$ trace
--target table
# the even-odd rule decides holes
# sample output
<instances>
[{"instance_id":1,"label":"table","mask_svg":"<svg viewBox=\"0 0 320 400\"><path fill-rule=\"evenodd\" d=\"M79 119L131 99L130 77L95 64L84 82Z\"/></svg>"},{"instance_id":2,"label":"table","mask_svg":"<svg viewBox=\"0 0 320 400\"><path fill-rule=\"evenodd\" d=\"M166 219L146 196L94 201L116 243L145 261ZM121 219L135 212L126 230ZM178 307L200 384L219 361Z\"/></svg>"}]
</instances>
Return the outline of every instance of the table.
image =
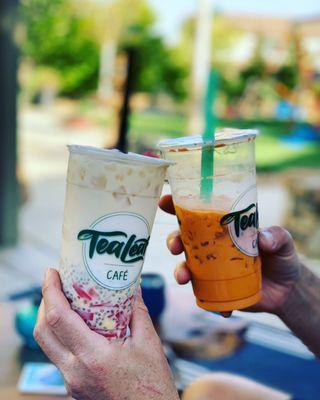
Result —
<instances>
[{"instance_id":1,"label":"table","mask_svg":"<svg viewBox=\"0 0 320 400\"><path fill-rule=\"evenodd\" d=\"M45 357L42 352L29 351L22 346L22 341L16 333L14 329L14 317L17 305L13 305L8 303L1 303L0 306L0 361L1 370L0 379L0 400L52 400L71 399L70 397L64 396L38 395L32 395L20 394L17 389L17 384L20 374L21 368L24 362L31 361L46 361Z\"/></svg>"}]
</instances>

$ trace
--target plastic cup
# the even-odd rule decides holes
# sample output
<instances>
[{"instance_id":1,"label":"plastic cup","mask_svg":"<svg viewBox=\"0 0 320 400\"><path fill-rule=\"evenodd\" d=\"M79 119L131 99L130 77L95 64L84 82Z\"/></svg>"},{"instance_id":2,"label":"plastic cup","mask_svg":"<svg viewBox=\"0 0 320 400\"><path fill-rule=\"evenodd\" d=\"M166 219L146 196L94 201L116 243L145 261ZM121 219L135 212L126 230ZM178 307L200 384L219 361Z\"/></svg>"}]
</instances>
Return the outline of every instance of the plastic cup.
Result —
<instances>
[{"instance_id":1,"label":"plastic cup","mask_svg":"<svg viewBox=\"0 0 320 400\"><path fill-rule=\"evenodd\" d=\"M201 166L202 150L213 149L213 141L203 141L201 136L190 137L167 140L159 143L159 147L165 159L175 162L167 171L186 256L186 262L192 276L192 284L198 306L211 311L229 311L248 307L259 301L261 288L261 263L258 252L258 215L255 162L255 138L258 132L251 130L226 129L216 133L214 149L214 165L211 176L202 177ZM213 189L211 195L204 198L201 194L201 187L204 179L213 180Z\"/></svg>"},{"instance_id":2,"label":"plastic cup","mask_svg":"<svg viewBox=\"0 0 320 400\"><path fill-rule=\"evenodd\" d=\"M140 275L167 169L169 163L163 160L132 154L124 154L116 150L107 150L73 145L69 147L70 153L68 170L61 252L60 273L64 292L74 310L79 313L91 329L111 339L122 339L130 333L128 328L136 292L140 282Z\"/></svg>"}]
</instances>

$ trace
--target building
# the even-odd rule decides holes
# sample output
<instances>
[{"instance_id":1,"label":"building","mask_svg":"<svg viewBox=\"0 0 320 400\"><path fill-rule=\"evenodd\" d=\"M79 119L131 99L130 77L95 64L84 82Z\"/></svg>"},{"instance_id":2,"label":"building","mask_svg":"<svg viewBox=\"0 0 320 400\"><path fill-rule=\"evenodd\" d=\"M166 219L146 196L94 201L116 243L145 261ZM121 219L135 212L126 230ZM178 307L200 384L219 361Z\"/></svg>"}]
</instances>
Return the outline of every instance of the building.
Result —
<instances>
[{"instance_id":1,"label":"building","mask_svg":"<svg viewBox=\"0 0 320 400\"><path fill-rule=\"evenodd\" d=\"M226 26L232 29L236 29L242 32L241 38L233 50L229 53L229 61L237 63L237 65L246 65L252 58L258 46L261 46L261 54L269 66L274 67L278 67L286 63L290 55L290 49L295 41L298 45L300 54L302 55L302 62L304 67L315 72L320 73L320 17L307 18L299 20L271 17L258 15L234 14L223 14Z\"/></svg>"}]
</instances>

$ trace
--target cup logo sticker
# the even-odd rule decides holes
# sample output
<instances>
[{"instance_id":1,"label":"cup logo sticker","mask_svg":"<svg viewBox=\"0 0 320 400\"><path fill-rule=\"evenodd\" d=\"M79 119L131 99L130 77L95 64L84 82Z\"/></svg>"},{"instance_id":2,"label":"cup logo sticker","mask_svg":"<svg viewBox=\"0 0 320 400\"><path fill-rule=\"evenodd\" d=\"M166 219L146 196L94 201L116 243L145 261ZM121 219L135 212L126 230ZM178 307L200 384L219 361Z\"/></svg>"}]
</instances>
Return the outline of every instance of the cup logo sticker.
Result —
<instances>
[{"instance_id":1,"label":"cup logo sticker","mask_svg":"<svg viewBox=\"0 0 320 400\"><path fill-rule=\"evenodd\" d=\"M258 229L259 225L258 206L256 202L256 186L253 185L237 199L232 208L231 212L225 215L220 221L221 225L228 225L228 230L234 244L240 251L249 256L258 256L259 253L258 248Z\"/></svg>"},{"instance_id":2,"label":"cup logo sticker","mask_svg":"<svg viewBox=\"0 0 320 400\"><path fill-rule=\"evenodd\" d=\"M87 270L92 279L102 286L109 289L118 290L128 288L136 281L140 274L143 264L144 259L150 236L150 229L147 220L138 214L130 213L114 213L102 217L93 223L89 228L81 230L78 234L77 239L83 242L83 246L82 250L84 263Z\"/></svg>"}]
</instances>

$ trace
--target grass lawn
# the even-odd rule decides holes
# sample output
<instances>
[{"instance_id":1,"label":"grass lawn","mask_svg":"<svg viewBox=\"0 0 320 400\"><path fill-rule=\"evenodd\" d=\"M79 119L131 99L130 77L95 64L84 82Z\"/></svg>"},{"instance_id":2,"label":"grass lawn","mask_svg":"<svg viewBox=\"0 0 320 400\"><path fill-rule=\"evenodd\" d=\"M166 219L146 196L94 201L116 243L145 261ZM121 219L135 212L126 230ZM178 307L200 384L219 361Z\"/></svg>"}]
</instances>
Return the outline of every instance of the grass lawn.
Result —
<instances>
[{"instance_id":1,"label":"grass lawn","mask_svg":"<svg viewBox=\"0 0 320 400\"><path fill-rule=\"evenodd\" d=\"M320 167L320 143L314 143L299 147L291 145L282 141L281 138L289 134L292 128L292 124L275 121L220 121L218 125L225 126L231 126L244 128L255 127L260 130L260 134L257 140L256 151L257 167L258 171L277 171L292 167ZM156 113L136 113L131 116L130 143L133 151L141 151L154 148L157 142L162 139L173 137L184 136L187 130L187 120L185 116L179 115Z\"/></svg>"}]
</instances>

